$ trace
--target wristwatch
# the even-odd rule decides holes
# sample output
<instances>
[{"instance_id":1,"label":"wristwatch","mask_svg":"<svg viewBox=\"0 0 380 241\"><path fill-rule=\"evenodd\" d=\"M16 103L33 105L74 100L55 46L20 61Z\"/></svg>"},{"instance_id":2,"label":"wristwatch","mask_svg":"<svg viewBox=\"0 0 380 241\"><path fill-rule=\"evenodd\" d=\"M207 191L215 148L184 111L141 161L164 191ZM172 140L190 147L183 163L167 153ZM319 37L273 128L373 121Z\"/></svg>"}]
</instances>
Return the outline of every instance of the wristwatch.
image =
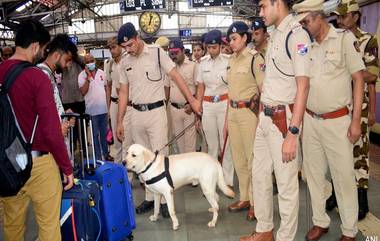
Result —
<instances>
[{"instance_id":1,"label":"wristwatch","mask_svg":"<svg viewBox=\"0 0 380 241\"><path fill-rule=\"evenodd\" d=\"M294 126L289 126L288 131L294 135L300 134L299 133L299 128Z\"/></svg>"}]
</instances>

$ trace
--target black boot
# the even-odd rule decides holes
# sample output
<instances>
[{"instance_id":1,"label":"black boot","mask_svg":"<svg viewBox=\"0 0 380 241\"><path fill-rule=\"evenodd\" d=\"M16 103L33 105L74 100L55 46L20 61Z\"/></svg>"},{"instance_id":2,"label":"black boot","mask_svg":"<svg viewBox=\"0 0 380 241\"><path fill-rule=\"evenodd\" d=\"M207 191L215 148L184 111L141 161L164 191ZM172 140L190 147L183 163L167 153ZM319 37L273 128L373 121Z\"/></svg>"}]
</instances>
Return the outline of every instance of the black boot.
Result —
<instances>
[{"instance_id":1,"label":"black boot","mask_svg":"<svg viewBox=\"0 0 380 241\"><path fill-rule=\"evenodd\" d=\"M144 200L136 209L136 213L139 214L145 213L153 209L154 207L154 201L148 201Z\"/></svg>"},{"instance_id":2,"label":"black boot","mask_svg":"<svg viewBox=\"0 0 380 241\"><path fill-rule=\"evenodd\" d=\"M166 203L161 203L160 206L160 211L161 215L165 218L170 218L170 213L169 215L168 207Z\"/></svg>"},{"instance_id":3,"label":"black boot","mask_svg":"<svg viewBox=\"0 0 380 241\"><path fill-rule=\"evenodd\" d=\"M337 202L335 194L334 189L332 190L332 194L326 201L326 210L328 211L332 211L336 206L337 208Z\"/></svg>"},{"instance_id":4,"label":"black boot","mask_svg":"<svg viewBox=\"0 0 380 241\"><path fill-rule=\"evenodd\" d=\"M367 193L367 189L363 188L358 188L358 201L359 205L358 220L361 220L365 218L367 213L369 212L368 202Z\"/></svg>"}]
</instances>

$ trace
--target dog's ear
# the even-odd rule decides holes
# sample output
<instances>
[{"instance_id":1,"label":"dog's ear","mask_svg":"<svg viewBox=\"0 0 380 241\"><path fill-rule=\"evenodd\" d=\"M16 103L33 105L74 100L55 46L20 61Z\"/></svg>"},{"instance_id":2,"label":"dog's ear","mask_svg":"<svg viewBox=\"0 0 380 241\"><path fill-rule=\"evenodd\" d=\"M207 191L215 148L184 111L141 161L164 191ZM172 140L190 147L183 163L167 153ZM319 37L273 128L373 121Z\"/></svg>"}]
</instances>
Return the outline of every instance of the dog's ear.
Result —
<instances>
[{"instance_id":1,"label":"dog's ear","mask_svg":"<svg viewBox=\"0 0 380 241\"><path fill-rule=\"evenodd\" d=\"M150 161L151 157L151 153L146 149L145 150L144 148L143 153L144 164L146 164Z\"/></svg>"}]
</instances>

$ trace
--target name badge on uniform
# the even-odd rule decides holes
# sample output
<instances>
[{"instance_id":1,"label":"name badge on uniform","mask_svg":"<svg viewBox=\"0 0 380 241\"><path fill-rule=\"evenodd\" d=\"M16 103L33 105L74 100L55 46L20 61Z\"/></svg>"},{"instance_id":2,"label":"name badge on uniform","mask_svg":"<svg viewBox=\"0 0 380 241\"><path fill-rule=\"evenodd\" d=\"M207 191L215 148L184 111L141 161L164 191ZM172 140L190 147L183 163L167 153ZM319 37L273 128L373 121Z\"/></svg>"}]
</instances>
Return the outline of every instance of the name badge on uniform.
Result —
<instances>
[{"instance_id":1,"label":"name badge on uniform","mask_svg":"<svg viewBox=\"0 0 380 241\"><path fill-rule=\"evenodd\" d=\"M127 68L126 71L128 71L132 70L131 66L130 68Z\"/></svg>"},{"instance_id":2,"label":"name badge on uniform","mask_svg":"<svg viewBox=\"0 0 380 241\"><path fill-rule=\"evenodd\" d=\"M308 49L307 45L303 44L297 44L297 53L302 56L306 55L308 51Z\"/></svg>"}]
</instances>

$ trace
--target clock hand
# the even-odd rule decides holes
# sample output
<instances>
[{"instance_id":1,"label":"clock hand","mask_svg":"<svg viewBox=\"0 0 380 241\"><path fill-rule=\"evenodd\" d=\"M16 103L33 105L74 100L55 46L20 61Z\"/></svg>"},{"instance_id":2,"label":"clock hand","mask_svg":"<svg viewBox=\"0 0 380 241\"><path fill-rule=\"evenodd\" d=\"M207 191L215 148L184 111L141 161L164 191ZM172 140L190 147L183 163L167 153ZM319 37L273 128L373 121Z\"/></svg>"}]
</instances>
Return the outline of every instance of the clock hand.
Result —
<instances>
[{"instance_id":1,"label":"clock hand","mask_svg":"<svg viewBox=\"0 0 380 241\"><path fill-rule=\"evenodd\" d=\"M152 20L152 15L150 14L149 22L148 25L150 25Z\"/></svg>"}]
</instances>

